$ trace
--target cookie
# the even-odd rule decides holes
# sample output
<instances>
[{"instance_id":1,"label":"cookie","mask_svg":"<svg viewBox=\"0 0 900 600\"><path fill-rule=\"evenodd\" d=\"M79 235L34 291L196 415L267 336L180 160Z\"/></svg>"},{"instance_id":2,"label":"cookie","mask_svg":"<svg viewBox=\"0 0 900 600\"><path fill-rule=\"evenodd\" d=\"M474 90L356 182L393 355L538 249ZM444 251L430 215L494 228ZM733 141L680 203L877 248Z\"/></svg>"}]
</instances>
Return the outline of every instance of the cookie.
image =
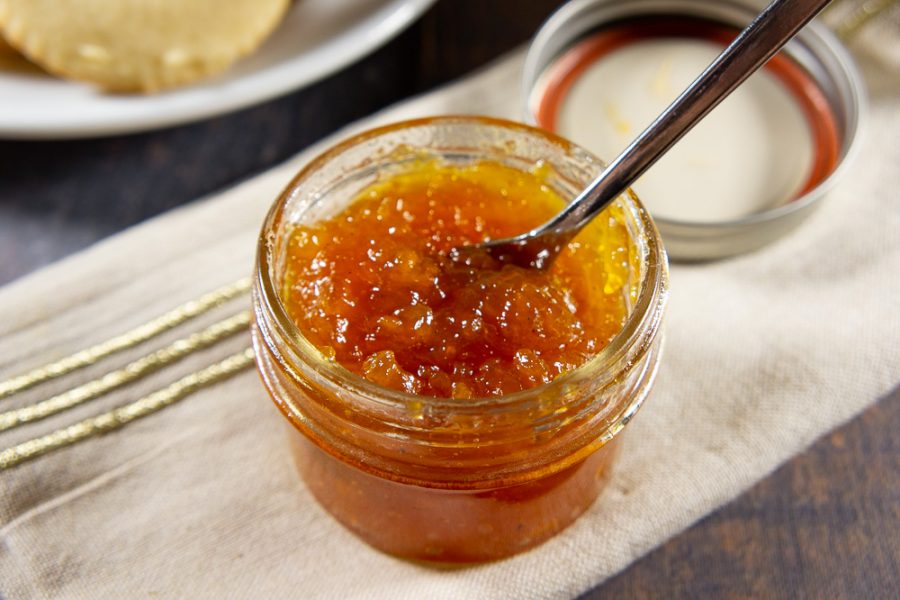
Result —
<instances>
[{"instance_id":1,"label":"cookie","mask_svg":"<svg viewBox=\"0 0 900 600\"><path fill-rule=\"evenodd\" d=\"M49 72L68 78L91 82L108 91L123 92L149 92L185 84L223 70L240 57L254 50L274 29L284 16L290 0L113 0L0 0L0 32L14 48Z\"/></svg>"},{"instance_id":2,"label":"cookie","mask_svg":"<svg viewBox=\"0 0 900 600\"><path fill-rule=\"evenodd\" d=\"M0 72L13 73L42 73L41 69L29 61L6 42L2 36L0 36Z\"/></svg>"}]
</instances>

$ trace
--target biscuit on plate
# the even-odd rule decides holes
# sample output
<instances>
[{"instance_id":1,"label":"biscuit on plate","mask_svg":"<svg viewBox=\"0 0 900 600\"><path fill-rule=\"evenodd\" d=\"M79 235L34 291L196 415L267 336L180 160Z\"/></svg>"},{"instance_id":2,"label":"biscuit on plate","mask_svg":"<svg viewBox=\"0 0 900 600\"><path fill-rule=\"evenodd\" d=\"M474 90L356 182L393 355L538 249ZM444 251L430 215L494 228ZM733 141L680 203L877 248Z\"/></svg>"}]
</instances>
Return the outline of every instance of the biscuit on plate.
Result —
<instances>
[{"instance_id":1,"label":"biscuit on plate","mask_svg":"<svg viewBox=\"0 0 900 600\"><path fill-rule=\"evenodd\" d=\"M30 62L6 42L2 36L0 36L0 72L25 73L41 73L42 71L37 66Z\"/></svg>"},{"instance_id":2,"label":"biscuit on plate","mask_svg":"<svg viewBox=\"0 0 900 600\"><path fill-rule=\"evenodd\" d=\"M147 92L184 84L225 69L237 59L255 49L273 30L281 20L289 4L287 0L0 0L0 32L13 47L49 72L68 78L92 82L109 91L126 92Z\"/></svg>"}]
</instances>

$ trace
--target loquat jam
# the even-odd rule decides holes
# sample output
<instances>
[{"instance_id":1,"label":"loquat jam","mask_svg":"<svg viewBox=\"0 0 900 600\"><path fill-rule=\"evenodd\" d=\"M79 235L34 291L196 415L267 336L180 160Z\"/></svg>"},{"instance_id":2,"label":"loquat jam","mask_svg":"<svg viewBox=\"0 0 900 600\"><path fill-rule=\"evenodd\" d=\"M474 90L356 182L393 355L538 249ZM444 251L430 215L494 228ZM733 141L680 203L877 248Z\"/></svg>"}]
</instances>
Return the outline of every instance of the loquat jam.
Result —
<instances>
[{"instance_id":1,"label":"loquat jam","mask_svg":"<svg viewBox=\"0 0 900 600\"><path fill-rule=\"evenodd\" d=\"M327 220L293 227L287 247L283 299L288 313L302 333L325 354L344 367L377 384L417 395L460 398L499 396L535 387L578 367L604 347L621 328L627 313L622 291L629 273L627 228L613 217L597 220L572 241L548 270L540 270L500 263L483 250L459 260L451 256L452 248L522 233L546 221L564 207L564 201L542 181L540 163L529 173L489 161L457 166L433 161L414 163L363 190L347 208Z\"/></svg>"},{"instance_id":2,"label":"loquat jam","mask_svg":"<svg viewBox=\"0 0 900 600\"><path fill-rule=\"evenodd\" d=\"M665 251L649 215L630 191L580 233L546 271L501 264L485 253L466 253L464 261L449 251L455 247L522 233L548 220L603 167L592 155L552 134L515 123L479 117L446 117L406 122L359 134L312 161L277 199L260 235L254 296L255 322L252 331L259 372L272 400L285 417L294 458L307 487L328 512L370 545L400 557L433 563L467 563L499 559L531 548L562 530L589 508L609 479L621 434L649 392L660 360L662 320L668 292Z\"/></svg>"}]
</instances>

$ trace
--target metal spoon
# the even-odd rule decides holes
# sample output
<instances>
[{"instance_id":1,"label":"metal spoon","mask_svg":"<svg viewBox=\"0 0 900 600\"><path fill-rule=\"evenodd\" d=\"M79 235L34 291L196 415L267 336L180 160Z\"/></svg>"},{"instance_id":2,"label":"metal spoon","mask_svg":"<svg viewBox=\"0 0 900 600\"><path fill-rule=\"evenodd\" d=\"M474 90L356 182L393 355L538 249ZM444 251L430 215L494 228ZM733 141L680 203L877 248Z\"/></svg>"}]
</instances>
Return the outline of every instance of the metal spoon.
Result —
<instances>
[{"instance_id":1,"label":"metal spoon","mask_svg":"<svg viewBox=\"0 0 900 600\"><path fill-rule=\"evenodd\" d=\"M541 269L549 265L572 238L595 216L605 208L676 143L684 135L737 87L766 62L807 23L828 4L829 0L774 0L754 20L655 121L634 140L626 149L561 212L547 223L516 237L494 240L474 246L455 248L452 255L463 260L472 249L486 249L494 258L506 263Z\"/></svg>"}]
</instances>

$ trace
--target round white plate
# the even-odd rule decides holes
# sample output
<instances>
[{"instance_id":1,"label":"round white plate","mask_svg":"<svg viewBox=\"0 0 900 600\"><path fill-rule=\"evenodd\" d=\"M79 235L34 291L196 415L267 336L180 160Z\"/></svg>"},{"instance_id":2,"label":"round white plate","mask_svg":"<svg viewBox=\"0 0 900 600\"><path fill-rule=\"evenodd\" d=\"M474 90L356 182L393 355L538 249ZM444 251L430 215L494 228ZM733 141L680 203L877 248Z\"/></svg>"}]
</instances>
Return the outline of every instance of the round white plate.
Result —
<instances>
[{"instance_id":1,"label":"round white plate","mask_svg":"<svg viewBox=\"0 0 900 600\"><path fill-rule=\"evenodd\" d=\"M89 85L71 82L36 73L0 72L0 137L11 139L55 139L78 138L143 131L193 121L239 109L280 95L317 81L372 51L396 35L426 10L435 0L297 0L280 26L256 53L240 61L224 73L190 86L154 95L105 95Z\"/></svg>"}]
</instances>

